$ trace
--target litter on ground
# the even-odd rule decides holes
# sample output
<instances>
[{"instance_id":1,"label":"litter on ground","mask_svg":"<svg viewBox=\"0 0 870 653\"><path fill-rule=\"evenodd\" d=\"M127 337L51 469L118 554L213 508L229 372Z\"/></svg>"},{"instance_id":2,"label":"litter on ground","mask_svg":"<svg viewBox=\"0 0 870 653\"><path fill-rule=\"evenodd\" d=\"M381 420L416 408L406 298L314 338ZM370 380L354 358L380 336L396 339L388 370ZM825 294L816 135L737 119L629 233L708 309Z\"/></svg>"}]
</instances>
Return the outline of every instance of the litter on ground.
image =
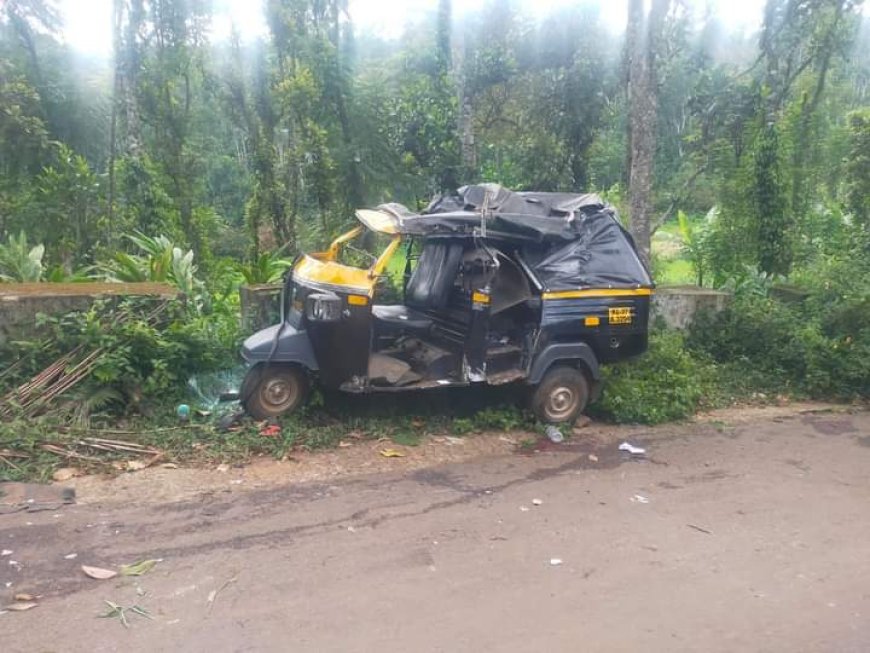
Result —
<instances>
[{"instance_id":1,"label":"litter on ground","mask_svg":"<svg viewBox=\"0 0 870 653\"><path fill-rule=\"evenodd\" d=\"M546 427L545 433L552 443L560 443L564 441L564 437L561 431L556 426L550 425Z\"/></svg>"}]
</instances>

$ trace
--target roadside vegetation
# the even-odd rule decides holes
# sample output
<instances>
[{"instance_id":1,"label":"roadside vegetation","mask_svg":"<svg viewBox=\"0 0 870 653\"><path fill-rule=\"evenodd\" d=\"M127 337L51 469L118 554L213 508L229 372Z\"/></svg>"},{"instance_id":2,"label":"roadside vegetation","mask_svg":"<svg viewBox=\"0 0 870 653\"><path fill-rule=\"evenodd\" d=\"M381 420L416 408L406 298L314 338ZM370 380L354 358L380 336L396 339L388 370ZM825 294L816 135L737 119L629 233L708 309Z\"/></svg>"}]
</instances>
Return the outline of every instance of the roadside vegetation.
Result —
<instances>
[{"instance_id":1,"label":"roadside vegetation","mask_svg":"<svg viewBox=\"0 0 870 653\"><path fill-rule=\"evenodd\" d=\"M399 40L357 32L340 2L281 0L264 3L268 35L254 43L209 40L209 3L173 3L169 12L159 0L115 0L113 61L82 59L65 45L56 5L50 0L7 0L0 11L0 282L152 281L169 284L185 295L183 301L114 300L87 311L43 319L31 331L0 346L0 478L48 478L57 466L101 470L136 460L219 463L381 436L412 445L426 432L462 435L484 430L537 429L513 390L452 393L395 401L318 397L303 413L283 419L276 435L246 420L228 430L218 427L220 409L191 391L190 380L238 366L240 285L278 282L296 253L321 247L353 222L352 209L396 200L418 210L435 194L464 183L495 181L517 190L596 191L617 207L643 249L651 241L651 265L657 282L730 290L734 299L724 313L700 316L686 334L654 327L647 355L607 369L605 395L591 411L602 420L651 423L682 419L714 406L795 398L867 400L870 381L870 19L853 0L766 0L759 32L729 31L698 2L653 1L648 15L637 1L629 17L630 48L583 2L528 21L527 8L506 0L491 0L481 12L455 15L448 0L440 0L436 13L416 15ZM59 359L69 371L85 360L81 382L48 404L7 394ZM398 258L388 272L395 283L404 270ZM655 126L641 140L630 124ZM190 418L176 415L179 403L192 406Z\"/></svg>"}]
</instances>

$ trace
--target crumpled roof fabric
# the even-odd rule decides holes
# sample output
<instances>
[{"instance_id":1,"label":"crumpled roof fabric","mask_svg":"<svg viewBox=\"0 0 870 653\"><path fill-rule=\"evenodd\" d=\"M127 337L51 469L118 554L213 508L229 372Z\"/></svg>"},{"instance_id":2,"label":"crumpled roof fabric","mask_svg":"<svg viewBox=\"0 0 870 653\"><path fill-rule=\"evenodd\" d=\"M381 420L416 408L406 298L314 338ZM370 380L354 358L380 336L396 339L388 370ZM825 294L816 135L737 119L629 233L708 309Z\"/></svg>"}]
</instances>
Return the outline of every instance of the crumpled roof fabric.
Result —
<instances>
[{"instance_id":1,"label":"crumpled roof fabric","mask_svg":"<svg viewBox=\"0 0 870 653\"><path fill-rule=\"evenodd\" d=\"M597 195L541 192L514 192L495 184L462 186L456 193L437 197L420 214L414 214L401 205L393 204L378 207L397 217L401 234L431 236L470 235L481 224L481 212L485 206L487 213L486 227L488 239L514 243L517 252L538 278L545 290L553 291L583 288L626 288L651 287L653 283L649 272L639 258L632 237L618 221L615 210Z\"/></svg>"}]
</instances>

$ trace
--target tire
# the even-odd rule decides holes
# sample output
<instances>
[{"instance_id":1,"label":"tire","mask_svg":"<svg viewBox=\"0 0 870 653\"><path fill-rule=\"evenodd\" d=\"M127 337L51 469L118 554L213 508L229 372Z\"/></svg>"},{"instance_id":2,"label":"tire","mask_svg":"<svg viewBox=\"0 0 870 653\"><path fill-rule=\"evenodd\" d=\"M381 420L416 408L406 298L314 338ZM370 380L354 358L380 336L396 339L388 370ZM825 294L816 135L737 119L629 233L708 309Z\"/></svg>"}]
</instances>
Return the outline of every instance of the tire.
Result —
<instances>
[{"instance_id":1,"label":"tire","mask_svg":"<svg viewBox=\"0 0 870 653\"><path fill-rule=\"evenodd\" d=\"M545 423L570 423L577 419L588 404L590 393L589 383L585 374L576 368L562 365L551 367L531 394L531 408L538 419Z\"/></svg>"},{"instance_id":2,"label":"tire","mask_svg":"<svg viewBox=\"0 0 870 653\"><path fill-rule=\"evenodd\" d=\"M277 364L258 364L249 371L243 382L240 393L241 403L246 412L257 420L269 419L292 412L306 402L310 389L310 383L304 370L295 365Z\"/></svg>"}]
</instances>

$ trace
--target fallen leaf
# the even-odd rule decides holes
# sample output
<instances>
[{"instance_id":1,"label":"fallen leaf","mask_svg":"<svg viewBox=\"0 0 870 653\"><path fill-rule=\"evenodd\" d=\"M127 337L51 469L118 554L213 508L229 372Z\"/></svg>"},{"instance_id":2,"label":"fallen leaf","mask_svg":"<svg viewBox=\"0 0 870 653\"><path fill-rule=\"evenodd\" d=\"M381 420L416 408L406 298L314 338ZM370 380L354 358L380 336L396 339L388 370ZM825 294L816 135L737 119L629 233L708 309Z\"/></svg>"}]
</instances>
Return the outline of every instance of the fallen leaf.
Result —
<instances>
[{"instance_id":1,"label":"fallen leaf","mask_svg":"<svg viewBox=\"0 0 870 653\"><path fill-rule=\"evenodd\" d=\"M34 601L42 597L26 593L20 593L13 596L14 600L17 601L29 602Z\"/></svg>"},{"instance_id":2,"label":"fallen leaf","mask_svg":"<svg viewBox=\"0 0 870 653\"><path fill-rule=\"evenodd\" d=\"M406 454L400 451L393 449L383 449L378 453L385 457L405 457Z\"/></svg>"},{"instance_id":3,"label":"fallen leaf","mask_svg":"<svg viewBox=\"0 0 870 653\"><path fill-rule=\"evenodd\" d=\"M71 560L77 558L78 553L71 553L64 556L64 559Z\"/></svg>"},{"instance_id":4,"label":"fallen leaf","mask_svg":"<svg viewBox=\"0 0 870 653\"><path fill-rule=\"evenodd\" d=\"M224 473L228 471L229 471L230 467L229 465L225 463L221 463L214 469L219 472Z\"/></svg>"},{"instance_id":5,"label":"fallen leaf","mask_svg":"<svg viewBox=\"0 0 870 653\"><path fill-rule=\"evenodd\" d=\"M174 463L165 463L161 465L162 468L167 469L178 469L178 464Z\"/></svg>"},{"instance_id":6,"label":"fallen leaf","mask_svg":"<svg viewBox=\"0 0 870 653\"><path fill-rule=\"evenodd\" d=\"M339 448L347 448L352 446L352 444L343 440L338 443Z\"/></svg>"},{"instance_id":7,"label":"fallen leaf","mask_svg":"<svg viewBox=\"0 0 870 653\"><path fill-rule=\"evenodd\" d=\"M138 605L135 605L127 609L132 612L153 621L153 618L148 611L148 610Z\"/></svg>"},{"instance_id":8,"label":"fallen leaf","mask_svg":"<svg viewBox=\"0 0 870 653\"><path fill-rule=\"evenodd\" d=\"M54 471L52 475L53 480L59 482L63 482L68 480L79 475L80 473L79 469L68 467L60 468Z\"/></svg>"},{"instance_id":9,"label":"fallen leaf","mask_svg":"<svg viewBox=\"0 0 870 653\"><path fill-rule=\"evenodd\" d=\"M211 590L207 598L207 603L211 604L212 603L213 603L217 595L217 590Z\"/></svg>"},{"instance_id":10,"label":"fallen leaf","mask_svg":"<svg viewBox=\"0 0 870 653\"><path fill-rule=\"evenodd\" d=\"M128 471L139 471L144 469L149 466L147 462L142 460L135 459L133 460L129 460L125 462L125 469Z\"/></svg>"},{"instance_id":11,"label":"fallen leaf","mask_svg":"<svg viewBox=\"0 0 870 653\"><path fill-rule=\"evenodd\" d=\"M38 603L34 602L20 602L14 603L4 606L4 610L13 611L24 611L29 610L38 606Z\"/></svg>"},{"instance_id":12,"label":"fallen leaf","mask_svg":"<svg viewBox=\"0 0 870 653\"><path fill-rule=\"evenodd\" d=\"M591 462L598 462L599 460L599 458L594 454L590 454L589 453L588 458Z\"/></svg>"},{"instance_id":13,"label":"fallen leaf","mask_svg":"<svg viewBox=\"0 0 870 653\"><path fill-rule=\"evenodd\" d=\"M159 560L153 559L149 559L147 560L142 560L129 565L122 565L120 568L121 575L126 576L139 576L143 575L152 569L157 564Z\"/></svg>"},{"instance_id":14,"label":"fallen leaf","mask_svg":"<svg viewBox=\"0 0 870 653\"><path fill-rule=\"evenodd\" d=\"M106 580L117 576L117 572L113 570L84 565L80 567L86 575L94 579L101 580Z\"/></svg>"}]
</instances>

